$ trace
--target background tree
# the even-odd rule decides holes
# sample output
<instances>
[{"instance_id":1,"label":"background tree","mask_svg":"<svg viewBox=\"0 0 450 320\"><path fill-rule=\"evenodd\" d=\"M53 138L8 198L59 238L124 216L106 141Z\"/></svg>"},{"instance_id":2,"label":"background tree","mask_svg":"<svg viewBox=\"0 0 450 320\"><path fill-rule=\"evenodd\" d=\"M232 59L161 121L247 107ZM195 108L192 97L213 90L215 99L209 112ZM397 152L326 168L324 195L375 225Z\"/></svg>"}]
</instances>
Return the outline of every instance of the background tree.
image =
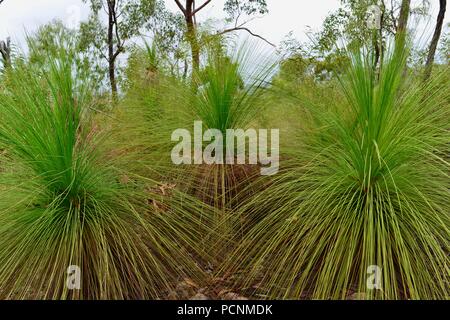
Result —
<instances>
[{"instance_id":1,"label":"background tree","mask_svg":"<svg viewBox=\"0 0 450 320\"><path fill-rule=\"evenodd\" d=\"M440 61L442 61L442 62L450 65L450 23L447 23L445 29L446 31L443 32L441 39L439 42L438 51L439 55L438 56Z\"/></svg>"},{"instance_id":2,"label":"background tree","mask_svg":"<svg viewBox=\"0 0 450 320\"><path fill-rule=\"evenodd\" d=\"M440 6L435 29L430 45L427 58L425 69L425 80L429 78L431 74L433 64L436 51L441 34L444 20L445 16L447 0L440 0Z\"/></svg>"},{"instance_id":3,"label":"background tree","mask_svg":"<svg viewBox=\"0 0 450 320\"><path fill-rule=\"evenodd\" d=\"M421 18L428 15L429 1L425 0L413 6L406 0L341 0L341 7L327 16L319 32L309 32L310 42L293 44L290 38L284 42L291 42L288 46L290 50L284 52L285 57L301 55L302 59L297 59L303 63L307 61L312 62L311 67L305 70L313 69L315 74L318 75L317 71L322 68L322 72L337 73L345 60L345 52L338 46L343 42L349 48L358 48L364 46L372 51L374 69L379 70L387 46L386 41L397 35L399 31L405 29L409 17ZM377 5L381 8L380 27L377 31L367 27L368 10L371 5Z\"/></svg>"},{"instance_id":4,"label":"background tree","mask_svg":"<svg viewBox=\"0 0 450 320\"><path fill-rule=\"evenodd\" d=\"M152 38L152 42L155 46L160 56L165 58L161 62L171 75L177 77L186 78L188 70L189 46L185 41L185 20L183 14L175 13L167 9L163 0L160 0L156 2L154 15L150 19L145 28L150 32L148 36Z\"/></svg>"},{"instance_id":5,"label":"background tree","mask_svg":"<svg viewBox=\"0 0 450 320\"><path fill-rule=\"evenodd\" d=\"M251 0L245 1L231 0L227 0L224 5L224 11L227 15L226 21L229 23L232 23L232 26L218 32L218 34L224 34L236 31L244 31L250 34L251 36L256 37L264 41L270 45L275 47L275 45L262 36L255 33L245 26L256 17L264 15L268 13L268 9L267 5L266 0Z\"/></svg>"},{"instance_id":6,"label":"background tree","mask_svg":"<svg viewBox=\"0 0 450 320\"><path fill-rule=\"evenodd\" d=\"M279 84L283 84L284 88L288 83L290 87L296 88L301 84L305 84L305 81L320 81L327 80L341 73L348 64L348 59L343 52L339 50L333 51L326 55L320 55L310 51L310 48L304 46L301 42L294 38L291 32L278 48L279 55L283 57L278 75L274 80Z\"/></svg>"},{"instance_id":7,"label":"background tree","mask_svg":"<svg viewBox=\"0 0 450 320\"><path fill-rule=\"evenodd\" d=\"M2 58L2 62L5 68L11 66L11 42L9 36L6 41L0 41L0 53Z\"/></svg>"},{"instance_id":8,"label":"background tree","mask_svg":"<svg viewBox=\"0 0 450 320\"><path fill-rule=\"evenodd\" d=\"M27 36L26 40L28 48L31 49L25 58L28 63L38 66L41 70L48 67L48 61L49 57L55 58L61 54L61 50L64 50L65 54L70 58L73 64L72 67L77 73L89 79L93 80L90 87L91 91L95 93L99 92L104 81L107 71L99 62L97 57L94 53L82 50L78 30L66 27L61 20L55 20L39 27L37 31Z\"/></svg>"},{"instance_id":9,"label":"background tree","mask_svg":"<svg viewBox=\"0 0 450 320\"><path fill-rule=\"evenodd\" d=\"M89 46L92 45L102 58L107 61L109 80L113 99L116 100L118 90L116 76L116 63L119 55L125 51L126 42L139 34L140 30L153 14L154 10L155 0L82 0L90 3L92 12L88 21L82 24L80 28L85 50L89 50ZM107 14L107 26L102 22L101 15L102 10Z\"/></svg>"},{"instance_id":10,"label":"background tree","mask_svg":"<svg viewBox=\"0 0 450 320\"><path fill-rule=\"evenodd\" d=\"M0 53L2 57L2 60L3 64L5 67L10 66L11 62L11 51L10 38L6 38L8 39L5 41L0 41ZM3 4L1 3L5 0L0 0L0 4Z\"/></svg>"},{"instance_id":11,"label":"background tree","mask_svg":"<svg viewBox=\"0 0 450 320\"><path fill-rule=\"evenodd\" d=\"M246 25L255 15L262 15L268 12L267 4L265 0L226 0L224 6L224 11L227 15L226 21L229 23L234 21L234 25L223 30L216 32L216 35L221 35L236 31L246 31L251 35L259 38L273 45L263 37L251 31ZM183 5L180 0L174 0L184 17L186 25L186 38L190 45L192 58L192 67L194 71L198 71L200 66L200 54L201 48L198 37L197 30L198 25L197 22L196 15L213 1L211 0L207 0L197 7L195 1L196 0L185 0ZM243 21L241 20L245 17L250 19Z\"/></svg>"},{"instance_id":12,"label":"background tree","mask_svg":"<svg viewBox=\"0 0 450 320\"><path fill-rule=\"evenodd\" d=\"M404 32L406 32L408 21L409 16L410 12L411 0L402 0L399 18L398 21L397 33Z\"/></svg>"},{"instance_id":13,"label":"background tree","mask_svg":"<svg viewBox=\"0 0 450 320\"><path fill-rule=\"evenodd\" d=\"M206 0L203 4L196 8L195 4L195 0L185 0L184 7L180 0L175 0L176 3L183 15L185 20L186 26L186 38L190 45L191 49L192 60L192 64L193 70L198 71L200 63L200 49L197 36L197 25L196 14L206 7L212 0Z\"/></svg>"}]
</instances>

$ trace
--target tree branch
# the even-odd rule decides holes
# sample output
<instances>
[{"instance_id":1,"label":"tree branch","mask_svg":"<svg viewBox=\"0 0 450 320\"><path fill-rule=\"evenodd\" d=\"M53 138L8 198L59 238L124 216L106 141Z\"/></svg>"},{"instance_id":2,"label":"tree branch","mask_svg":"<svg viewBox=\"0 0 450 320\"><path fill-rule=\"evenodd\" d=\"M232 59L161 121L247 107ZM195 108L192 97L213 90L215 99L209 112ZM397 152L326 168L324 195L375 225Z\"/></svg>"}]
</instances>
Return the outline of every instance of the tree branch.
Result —
<instances>
[{"instance_id":1,"label":"tree branch","mask_svg":"<svg viewBox=\"0 0 450 320\"><path fill-rule=\"evenodd\" d=\"M184 14L186 14L186 10L182 5L179 0L175 0L176 3L180 9Z\"/></svg>"},{"instance_id":2,"label":"tree branch","mask_svg":"<svg viewBox=\"0 0 450 320\"><path fill-rule=\"evenodd\" d=\"M109 61L108 57L104 54L102 48L98 48L96 45L96 48L98 51L101 57L107 61Z\"/></svg>"},{"instance_id":3,"label":"tree branch","mask_svg":"<svg viewBox=\"0 0 450 320\"><path fill-rule=\"evenodd\" d=\"M117 42L117 50L114 54L113 56L113 60L122 52L125 40L121 40L119 33L118 26L117 10L118 8L117 6L120 0L115 2L115 6L110 5L110 8L112 8L112 10L111 12L114 24L115 33Z\"/></svg>"},{"instance_id":4,"label":"tree branch","mask_svg":"<svg viewBox=\"0 0 450 320\"><path fill-rule=\"evenodd\" d=\"M209 4L212 0L207 0L205 3L196 9L194 10L193 15L194 15L200 11Z\"/></svg>"},{"instance_id":5,"label":"tree branch","mask_svg":"<svg viewBox=\"0 0 450 320\"><path fill-rule=\"evenodd\" d=\"M195 12L196 14L196 9L195 0L192 0L192 8L193 12L192 15L195 27L196 25L197 27L197 20L196 16Z\"/></svg>"},{"instance_id":6,"label":"tree branch","mask_svg":"<svg viewBox=\"0 0 450 320\"><path fill-rule=\"evenodd\" d=\"M102 8L104 11L107 16L109 13L109 11L105 5L105 4L102 0ZM109 2L107 2L107 5L109 9Z\"/></svg>"},{"instance_id":7,"label":"tree branch","mask_svg":"<svg viewBox=\"0 0 450 320\"><path fill-rule=\"evenodd\" d=\"M120 48L119 46L114 54L113 53L112 60L115 61L119 54L123 51L123 47L121 45Z\"/></svg>"},{"instance_id":8,"label":"tree branch","mask_svg":"<svg viewBox=\"0 0 450 320\"><path fill-rule=\"evenodd\" d=\"M107 61L109 61L108 57L103 53L104 48L103 48L96 43L93 44L95 49L99 53L101 57Z\"/></svg>"},{"instance_id":9,"label":"tree branch","mask_svg":"<svg viewBox=\"0 0 450 320\"><path fill-rule=\"evenodd\" d=\"M264 41L268 44L272 46L272 47L276 47L276 45L272 43L263 37L259 35L254 33L249 29L245 27L235 27L233 28L229 28L217 33L216 35L222 35L228 33L230 33L236 31L245 31L249 33L251 35Z\"/></svg>"}]
</instances>

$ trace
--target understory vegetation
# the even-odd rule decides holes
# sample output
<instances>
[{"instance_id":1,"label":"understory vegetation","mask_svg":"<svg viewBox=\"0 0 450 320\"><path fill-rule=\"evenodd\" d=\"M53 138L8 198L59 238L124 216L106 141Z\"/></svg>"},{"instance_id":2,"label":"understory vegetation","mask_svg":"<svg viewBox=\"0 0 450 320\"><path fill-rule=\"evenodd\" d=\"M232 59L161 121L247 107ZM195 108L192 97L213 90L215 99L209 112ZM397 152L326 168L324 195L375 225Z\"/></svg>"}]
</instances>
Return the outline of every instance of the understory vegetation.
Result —
<instances>
[{"instance_id":1,"label":"understory vegetation","mask_svg":"<svg viewBox=\"0 0 450 320\"><path fill-rule=\"evenodd\" d=\"M122 69L115 71L117 61L95 61L95 52L109 44L97 45L94 32L101 22L93 4L90 20L74 31L55 21L27 38L29 53L16 52L4 63L0 78L0 299L188 299L192 297L274 299L450 299L450 76L448 60L432 61L432 68L417 59L418 48L412 33L392 27L393 21L385 21L381 33L368 31L352 1L343 1L344 8L353 14L348 22L333 27L331 17L311 47L288 40L284 44L288 53L274 50L265 38L239 40L228 36L231 31L218 32L188 24L157 1L135 1L142 4L141 17L124 10L133 20L116 27L118 39L111 43L120 55L126 48L128 55ZM201 121L204 130L212 129L224 136L224 143L210 153L229 156L227 130L279 130L279 169L272 175L261 175L264 164L237 163L238 151L234 146L231 163L209 163L194 157L194 123ZM175 164L172 153L179 140L172 135L179 128L192 135L189 163ZM234 1L225 1L228 19L267 13L265 1L249 1L248 7L235 7ZM139 39L139 45L125 46L144 26L165 32L152 34L152 41ZM80 270L79 288L72 289L67 281L73 269ZM208 149L213 139L204 139L202 131L201 150ZM329 36L334 27L344 33L339 39ZM363 30L357 35L350 32L354 27ZM247 148L243 154L251 158L252 152ZM336 45L345 37L345 45Z\"/></svg>"}]
</instances>

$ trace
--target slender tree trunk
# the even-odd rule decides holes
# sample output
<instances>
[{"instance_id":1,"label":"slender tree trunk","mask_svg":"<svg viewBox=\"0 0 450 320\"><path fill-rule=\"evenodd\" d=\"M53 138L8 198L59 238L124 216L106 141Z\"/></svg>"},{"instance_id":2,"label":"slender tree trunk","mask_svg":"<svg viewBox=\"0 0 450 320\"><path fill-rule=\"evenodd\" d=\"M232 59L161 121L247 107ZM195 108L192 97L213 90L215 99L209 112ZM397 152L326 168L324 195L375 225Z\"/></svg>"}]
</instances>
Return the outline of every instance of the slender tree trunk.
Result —
<instances>
[{"instance_id":1,"label":"slender tree trunk","mask_svg":"<svg viewBox=\"0 0 450 320\"><path fill-rule=\"evenodd\" d=\"M188 70L188 63L186 58L184 61L184 65L183 74L182 78L185 79L187 78Z\"/></svg>"},{"instance_id":2,"label":"slender tree trunk","mask_svg":"<svg viewBox=\"0 0 450 320\"><path fill-rule=\"evenodd\" d=\"M395 38L395 49L394 56L403 56L405 48L407 37L407 26L410 12L410 8L411 0L402 0L399 18ZM407 67L405 63L403 72L403 76L406 76L407 71Z\"/></svg>"},{"instance_id":3,"label":"slender tree trunk","mask_svg":"<svg viewBox=\"0 0 450 320\"><path fill-rule=\"evenodd\" d=\"M426 62L425 68L424 79L427 80L431 74L437 47L441 35L445 14L446 10L446 6L447 0L440 0L440 7L435 30L431 41Z\"/></svg>"},{"instance_id":4,"label":"slender tree trunk","mask_svg":"<svg viewBox=\"0 0 450 320\"><path fill-rule=\"evenodd\" d=\"M108 1L108 55L109 73L109 77L112 95L114 102L117 98L117 90L118 92L115 73L115 64L116 56L114 52L114 26L115 28L114 14L113 12L115 4L115 0L110 0L112 1Z\"/></svg>"},{"instance_id":5,"label":"slender tree trunk","mask_svg":"<svg viewBox=\"0 0 450 320\"><path fill-rule=\"evenodd\" d=\"M373 65L374 70L377 75L379 74L379 69L381 68L383 52L383 30L384 12L385 8L384 6L384 2L382 2L383 4L382 13L380 19L380 27L378 30L374 30L373 35L373 45L375 54L374 61L374 67Z\"/></svg>"},{"instance_id":6,"label":"slender tree trunk","mask_svg":"<svg viewBox=\"0 0 450 320\"><path fill-rule=\"evenodd\" d=\"M10 38L7 38L6 42L4 41L0 41L0 52L2 57L3 63L5 68L9 68L11 65L11 45Z\"/></svg>"},{"instance_id":7,"label":"slender tree trunk","mask_svg":"<svg viewBox=\"0 0 450 320\"><path fill-rule=\"evenodd\" d=\"M381 1L382 5L382 11L380 23L379 36L379 49L380 53L379 62L380 60L378 71L378 75L379 77L379 72L381 69L383 65L384 56L385 52L385 48L383 38L384 32L383 34L384 29L384 25L386 10L386 6L384 1L385 0Z\"/></svg>"},{"instance_id":8,"label":"slender tree trunk","mask_svg":"<svg viewBox=\"0 0 450 320\"><path fill-rule=\"evenodd\" d=\"M372 43L374 50L374 55L373 70L376 72L378 68L378 64L380 59L381 54L380 49L380 41L379 36L375 31L374 33Z\"/></svg>"},{"instance_id":9,"label":"slender tree trunk","mask_svg":"<svg viewBox=\"0 0 450 320\"><path fill-rule=\"evenodd\" d=\"M200 65L200 50L198 42L196 28L196 24L194 18L194 0L187 0L186 3L185 22L186 20L187 31L186 35L188 40L190 44L192 57L192 66L194 72L198 72Z\"/></svg>"},{"instance_id":10,"label":"slender tree trunk","mask_svg":"<svg viewBox=\"0 0 450 320\"><path fill-rule=\"evenodd\" d=\"M377 79L379 78L380 70L382 66L383 54L384 47L383 44L383 37L384 17L385 11L386 9L384 1L381 1L381 6L382 4L381 10L380 25L379 29L373 31L372 42L372 43L374 50L374 56L373 69Z\"/></svg>"},{"instance_id":11,"label":"slender tree trunk","mask_svg":"<svg viewBox=\"0 0 450 320\"><path fill-rule=\"evenodd\" d=\"M397 30L397 34L402 34L406 33L409 15L410 9L411 0L402 0L400 13Z\"/></svg>"}]
</instances>

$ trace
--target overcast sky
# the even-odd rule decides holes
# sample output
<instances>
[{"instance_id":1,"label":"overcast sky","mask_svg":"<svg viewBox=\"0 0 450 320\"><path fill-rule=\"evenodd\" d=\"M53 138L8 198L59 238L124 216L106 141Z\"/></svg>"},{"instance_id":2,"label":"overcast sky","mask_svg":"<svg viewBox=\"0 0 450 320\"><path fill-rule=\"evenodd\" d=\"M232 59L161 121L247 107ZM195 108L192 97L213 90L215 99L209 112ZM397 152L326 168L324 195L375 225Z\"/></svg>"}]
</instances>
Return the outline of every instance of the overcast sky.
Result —
<instances>
[{"instance_id":1,"label":"overcast sky","mask_svg":"<svg viewBox=\"0 0 450 320\"><path fill-rule=\"evenodd\" d=\"M40 25L55 19L60 19L69 26L76 25L77 21L86 19L89 13L89 8L80 0L5 0L0 6L0 40L10 35L15 43L23 44L24 31L33 32ZM339 7L339 0L268 0L269 14L248 24L252 30L262 35L272 42L278 44L291 30L298 39L306 40L305 33L308 27L317 31L326 15ZM222 12L224 0L214 0L201 14L198 20L203 21L209 18L223 16ZM430 12L432 16L428 29L433 30L439 4L439 0L430 0L432 7ZM167 6L173 10L178 10L173 0L165 0ZM448 23L450 14L448 8L446 16L446 23Z\"/></svg>"}]
</instances>

